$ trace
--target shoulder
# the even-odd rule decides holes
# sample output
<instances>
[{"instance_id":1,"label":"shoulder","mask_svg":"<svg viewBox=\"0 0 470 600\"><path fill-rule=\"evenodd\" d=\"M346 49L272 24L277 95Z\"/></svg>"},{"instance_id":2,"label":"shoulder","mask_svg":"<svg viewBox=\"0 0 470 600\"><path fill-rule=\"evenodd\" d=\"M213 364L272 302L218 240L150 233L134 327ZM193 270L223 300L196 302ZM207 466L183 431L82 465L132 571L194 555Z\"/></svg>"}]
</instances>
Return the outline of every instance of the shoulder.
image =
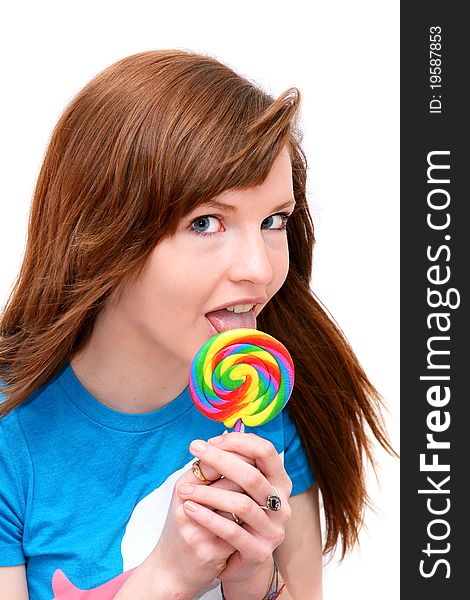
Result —
<instances>
[{"instance_id":1,"label":"shoulder","mask_svg":"<svg viewBox=\"0 0 470 600\"><path fill-rule=\"evenodd\" d=\"M0 417L0 423L4 423L6 426L15 421L20 421L24 423L30 418L38 419L42 416L46 417L50 414L51 406L55 403L57 398L63 395L63 379L62 374L65 367L62 367L59 371L46 382L35 390L18 406L6 415ZM0 405L7 398L8 390L3 381L0 379Z\"/></svg>"},{"instance_id":2,"label":"shoulder","mask_svg":"<svg viewBox=\"0 0 470 600\"><path fill-rule=\"evenodd\" d=\"M25 409L20 405L6 415L0 417L0 476L6 491L8 488L9 494L16 493L21 500L21 504L25 505L25 500L28 494L29 484L32 474L30 455L27 442L27 436L21 422L20 415ZM0 402L2 402L5 396L0 397Z\"/></svg>"},{"instance_id":3,"label":"shoulder","mask_svg":"<svg viewBox=\"0 0 470 600\"><path fill-rule=\"evenodd\" d=\"M60 403L57 375L36 390L18 406L7 414L0 417L0 451L4 457L8 454L20 473L30 470L30 442L39 440L42 435L50 436ZM0 386L0 405L7 396L6 386Z\"/></svg>"}]
</instances>

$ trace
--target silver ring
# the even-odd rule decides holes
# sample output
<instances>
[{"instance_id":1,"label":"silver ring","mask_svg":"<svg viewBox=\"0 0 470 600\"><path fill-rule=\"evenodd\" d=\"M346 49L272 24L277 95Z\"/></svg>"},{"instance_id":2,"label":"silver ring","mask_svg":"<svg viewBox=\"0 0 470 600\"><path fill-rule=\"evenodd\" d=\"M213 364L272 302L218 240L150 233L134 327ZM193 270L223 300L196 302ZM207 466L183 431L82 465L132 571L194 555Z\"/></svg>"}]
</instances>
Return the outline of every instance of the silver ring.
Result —
<instances>
[{"instance_id":1,"label":"silver ring","mask_svg":"<svg viewBox=\"0 0 470 600\"><path fill-rule=\"evenodd\" d=\"M232 512L233 513L231 513L233 517L236 524L240 524L240 520L239 519L236 515L236 514Z\"/></svg>"},{"instance_id":2,"label":"silver ring","mask_svg":"<svg viewBox=\"0 0 470 600\"><path fill-rule=\"evenodd\" d=\"M261 508L265 510L278 511L281 509L282 504L281 499L276 489L273 486L273 489L274 493L270 495L267 496L266 504L267 505L263 506L260 505Z\"/></svg>"}]
</instances>

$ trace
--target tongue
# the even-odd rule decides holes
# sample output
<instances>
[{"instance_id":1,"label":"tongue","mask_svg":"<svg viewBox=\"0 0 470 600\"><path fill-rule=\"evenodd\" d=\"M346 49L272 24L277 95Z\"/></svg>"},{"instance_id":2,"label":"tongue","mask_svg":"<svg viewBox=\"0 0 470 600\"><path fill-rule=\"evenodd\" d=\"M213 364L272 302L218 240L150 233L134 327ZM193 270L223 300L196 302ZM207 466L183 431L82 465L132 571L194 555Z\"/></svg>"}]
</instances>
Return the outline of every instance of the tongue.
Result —
<instances>
[{"instance_id":1,"label":"tongue","mask_svg":"<svg viewBox=\"0 0 470 600\"><path fill-rule=\"evenodd\" d=\"M256 329L256 316L253 309L246 313L235 313L225 309L211 312L206 315L207 318L219 333L228 330L238 328L249 328Z\"/></svg>"}]
</instances>

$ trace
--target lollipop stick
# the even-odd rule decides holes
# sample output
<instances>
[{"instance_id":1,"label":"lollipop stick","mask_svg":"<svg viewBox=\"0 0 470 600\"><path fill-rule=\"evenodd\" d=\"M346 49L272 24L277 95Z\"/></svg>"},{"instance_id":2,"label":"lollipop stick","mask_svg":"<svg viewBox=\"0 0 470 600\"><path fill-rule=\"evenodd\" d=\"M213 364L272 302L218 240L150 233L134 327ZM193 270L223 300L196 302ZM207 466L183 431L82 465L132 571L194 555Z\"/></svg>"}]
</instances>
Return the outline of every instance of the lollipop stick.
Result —
<instances>
[{"instance_id":1,"label":"lollipop stick","mask_svg":"<svg viewBox=\"0 0 470 600\"><path fill-rule=\"evenodd\" d=\"M241 430L242 423L242 419L238 419L236 423L235 424L234 428L234 432L240 432Z\"/></svg>"}]
</instances>

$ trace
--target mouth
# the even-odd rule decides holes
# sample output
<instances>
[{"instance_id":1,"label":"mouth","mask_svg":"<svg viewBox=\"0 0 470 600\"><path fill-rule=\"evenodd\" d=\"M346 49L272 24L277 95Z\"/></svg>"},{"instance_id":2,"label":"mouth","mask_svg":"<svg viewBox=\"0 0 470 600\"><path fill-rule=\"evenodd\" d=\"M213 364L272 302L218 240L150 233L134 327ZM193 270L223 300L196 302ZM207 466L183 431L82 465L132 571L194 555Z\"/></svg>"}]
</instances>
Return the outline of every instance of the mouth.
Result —
<instances>
[{"instance_id":1,"label":"mouth","mask_svg":"<svg viewBox=\"0 0 470 600\"><path fill-rule=\"evenodd\" d=\"M232 329L241 328L245 328L256 329L256 319L255 306L246 312L239 312L239 313L225 309L222 309L206 313L205 317L212 335Z\"/></svg>"}]
</instances>

